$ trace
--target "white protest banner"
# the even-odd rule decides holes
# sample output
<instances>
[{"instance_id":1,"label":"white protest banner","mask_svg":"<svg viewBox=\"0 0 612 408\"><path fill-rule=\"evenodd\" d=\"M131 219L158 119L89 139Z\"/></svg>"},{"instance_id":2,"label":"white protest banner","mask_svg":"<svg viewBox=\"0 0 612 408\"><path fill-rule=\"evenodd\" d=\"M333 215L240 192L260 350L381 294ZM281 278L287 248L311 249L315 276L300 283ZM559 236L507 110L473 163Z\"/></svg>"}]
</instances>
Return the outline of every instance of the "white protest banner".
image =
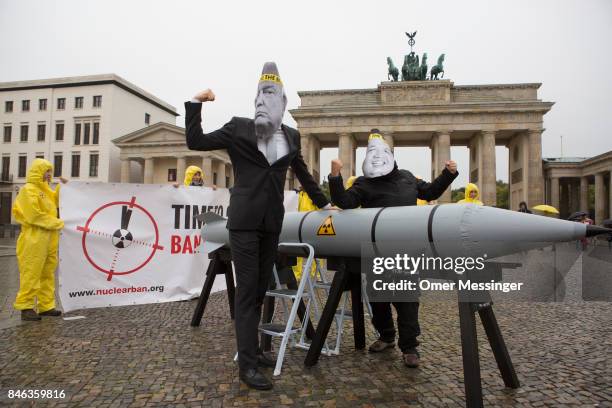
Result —
<instances>
[{"instance_id":1,"label":"white protest banner","mask_svg":"<svg viewBox=\"0 0 612 408\"><path fill-rule=\"evenodd\" d=\"M71 182L62 186L60 197L60 216L66 222L60 238L59 289L60 301L65 312L85 308L153 303L190 299L199 295L205 278L205 272L209 261L207 255L201 252L200 223L192 218L198 214L211 211L226 217L230 191L221 188L214 191L210 188L141 184L116 184ZM297 194L289 190L285 195L286 211L295 211L297 207ZM225 289L224 279L216 279L213 291Z\"/></svg>"}]
</instances>

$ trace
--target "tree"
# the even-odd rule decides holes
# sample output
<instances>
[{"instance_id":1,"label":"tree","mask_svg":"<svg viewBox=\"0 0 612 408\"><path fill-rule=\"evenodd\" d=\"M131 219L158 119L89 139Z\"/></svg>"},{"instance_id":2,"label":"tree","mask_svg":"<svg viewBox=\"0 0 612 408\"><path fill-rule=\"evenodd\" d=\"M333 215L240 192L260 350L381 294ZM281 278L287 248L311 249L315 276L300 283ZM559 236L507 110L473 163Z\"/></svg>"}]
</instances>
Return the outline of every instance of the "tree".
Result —
<instances>
[{"instance_id":1,"label":"tree","mask_svg":"<svg viewBox=\"0 0 612 408\"><path fill-rule=\"evenodd\" d=\"M509 185L501 180L497 180L496 184L496 188L497 208L509 209Z\"/></svg>"},{"instance_id":2,"label":"tree","mask_svg":"<svg viewBox=\"0 0 612 408\"><path fill-rule=\"evenodd\" d=\"M465 187L462 187L458 189L452 189L451 192L451 202L455 203L463 199L464 199L465 193Z\"/></svg>"}]
</instances>

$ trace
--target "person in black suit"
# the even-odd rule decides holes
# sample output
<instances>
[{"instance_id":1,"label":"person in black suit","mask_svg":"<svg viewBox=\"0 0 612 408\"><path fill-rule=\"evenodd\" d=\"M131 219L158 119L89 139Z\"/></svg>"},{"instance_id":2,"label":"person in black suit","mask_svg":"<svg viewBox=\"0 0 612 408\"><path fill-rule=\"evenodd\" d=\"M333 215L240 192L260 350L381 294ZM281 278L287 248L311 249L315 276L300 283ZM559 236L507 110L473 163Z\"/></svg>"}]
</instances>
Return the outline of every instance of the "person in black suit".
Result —
<instances>
[{"instance_id":1,"label":"person in black suit","mask_svg":"<svg viewBox=\"0 0 612 408\"><path fill-rule=\"evenodd\" d=\"M301 185L319 208L329 208L328 201L309 172L300 152L300 136L298 131L282 124L287 99L275 63L268 62L264 66L255 101L255 119L234 117L220 129L206 134L201 129L201 103L215 100L214 93L208 89L197 94L192 101L185 103L186 139L189 149L202 151L226 149L232 162L236 182L231 191L227 227L230 231L230 245L236 273L235 322L241 380L251 387L258 389L272 389L272 383L256 369L258 365L273 366L274 362L267 358L258 349L258 327L261 317L261 307L270 281L284 215L284 186L288 167L291 166Z\"/></svg>"}]
</instances>

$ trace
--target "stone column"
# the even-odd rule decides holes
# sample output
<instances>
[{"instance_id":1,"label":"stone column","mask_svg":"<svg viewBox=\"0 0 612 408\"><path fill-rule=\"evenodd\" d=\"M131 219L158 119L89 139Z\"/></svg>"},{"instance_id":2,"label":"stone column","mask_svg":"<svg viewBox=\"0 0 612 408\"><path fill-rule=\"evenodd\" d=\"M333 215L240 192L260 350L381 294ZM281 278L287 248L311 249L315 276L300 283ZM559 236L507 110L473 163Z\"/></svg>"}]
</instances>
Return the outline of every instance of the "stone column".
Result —
<instances>
[{"instance_id":1,"label":"stone column","mask_svg":"<svg viewBox=\"0 0 612 408\"><path fill-rule=\"evenodd\" d=\"M560 217L565 219L571 214L570 197L569 191L570 185L569 180L565 179L560 182L560 200L558 209L560 212Z\"/></svg>"},{"instance_id":2,"label":"stone column","mask_svg":"<svg viewBox=\"0 0 612 408\"><path fill-rule=\"evenodd\" d=\"M604 177L603 173L596 173L595 176L595 223L600 224L604 220L605 214Z\"/></svg>"},{"instance_id":3,"label":"stone column","mask_svg":"<svg viewBox=\"0 0 612 408\"><path fill-rule=\"evenodd\" d=\"M143 182L146 184L152 184L153 182L154 170L154 158L152 157L145 157L144 164L144 178Z\"/></svg>"},{"instance_id":4,"label":"stone column","mask_svg":"<svg viewBox=\"0 0 612 408\"><path fill-rule=\"evenodd\" d=\"M300 133L300 147L302 156L308 168L309 172L313 171L312 170L310 142L311 136L307 133Z\"/></svg>"},{"instance_id":5,"label":"stone column","mask_svg":"<svg viewBox=\"0 0 612 408\"><path fill-rule=\"evenodd\" d=\"M559 204L560 190L559 192L560 187L559 178L557 177L551 177L550 181L551 191L551 198L550 205L556 208L557 209L559 209Z\"/></svg>"},{"instance_id":6,"label":"stone column","mask_svg":"<svg viewBox=\"0 0 612 408\"><path fill-rule=\"evenodd\" d=\"M186 166L186 161L185 156L177 156L176 169L177 180L175 181L182 185L182 183L183 179L184 181Z\"/></svg>"},{"instance_id":7,"label":"stone column","mask_svg":"<svg viewBox=\"0 0 612 408\"><path fill-rule=\"evenodd\" d=\"M120 177L121 183L130 183L130 163L131 163L130 159L121 159L121 175Z\"/></svg>"},{"instance_id":8,"label":"stone column","mask_svg":"<svg viewBox=\"0 0 612 408\"><path fill-rule=\"evenodd\" d=\"M482 182L481 172L482 170L482 156L481 139L480 135L475 135L477 136L472 137L470 141L468 146L469 150L469 171L468 180L473 183L478 184Z\"/></svg>"},{"instance_id":9,"label":"stone column","mask_svg":"<svg viewBox=\"0 0 612 408\"><path fill-rule=\"evenodd\" d=\"M224 188L226 187L226 166L225 162L219 160L216 163L217 183L217 187Z\"/></svg>"},{"instance_id":10,"label":"stone column","mask_svg":"<svg viewBox=\"0 0 612 408\"><path fill-rule=\"evenodd\" d=\"M580 180L580 206L579 211L589 212L588 203L588 185L589 185L587 177L581 177Z\"/></svg>"},{"instance_id":11,"label":"stone column","mask_svg":"<svg viewBox=\"0 0 612 408\"><path fill-rule=\"evenodd\" d=\"M204 185L210 188L213 184L213 176L212 159L209 157L203 157L202 159L202 163L201 167L204 174L203 173L204 181Z\"/></svg>"},{"instance_id":12,"label":"stone column","mask_svg":"<svg viewBox=\"0 0 612 408\"><path fill-rule=\"evenodd\" d=\"M394 151L394 137L393 132L385 132L383 136L386 142L389 146L392 152Z\"/></svg>"},{"instance_id":13,"label":"stone column","mask_svg":"<svg viewBox=\"0 0 612 408\"><path fill-rule=\"evenodd\" d=\"M482 136L481 151L482 149L482 169L480 173L482 175L481 188L482 201L485 205L494 206L497 204L496 197L496 175L495 140L495 131L483 131Z\"/></svg>"},{"instance_id":14,"label":"stone column","mask_svg":"<svg viewBox=\"0 0 612 408\"><path fill-rule=\"evenodd\" d=\"M528 132L528 144L529 148L528 167L528 190L527 194L529 207L535 206L543 203L543 183L542 162L541 141L542 129L530 129Z\"/></svg>"},{"instance_id":15,"label":"stone column","mask_svg":"<svg viewBox=\"0 0 612 408\"><path fill-rule=\"evenodd\" d=\"M340 171L344 181L348 180L349 177L355 175L355 153L356 145L354 137L351 133L341 133L339 136L339 157L343 164L343 169Z\"/></svg>"},{"instance_id":16,"label":"stone column","mask_svg":"<svg viewBox=\"0 0 612 408\"><path fill-rule=\"evenodd\" d=\"M450 152L450 132L439 132L437 135L437 168L435 173L435 177L439 176L445 166L446 161L450 160L451 157ZM451 187L449 186L437 201L440 203L451 203Z\"/></svg>"},{"instance_id":17,"label":"stone column","mask_svg":"<svg viewBox=\"0 0 612 408\"><path fill-rule=\"evenodd\" d=\"M310 141L311 167L311 173L317 182L318 184L320 181L320 142L317 137L311 136Z\"/></svg>"}]
</instances>

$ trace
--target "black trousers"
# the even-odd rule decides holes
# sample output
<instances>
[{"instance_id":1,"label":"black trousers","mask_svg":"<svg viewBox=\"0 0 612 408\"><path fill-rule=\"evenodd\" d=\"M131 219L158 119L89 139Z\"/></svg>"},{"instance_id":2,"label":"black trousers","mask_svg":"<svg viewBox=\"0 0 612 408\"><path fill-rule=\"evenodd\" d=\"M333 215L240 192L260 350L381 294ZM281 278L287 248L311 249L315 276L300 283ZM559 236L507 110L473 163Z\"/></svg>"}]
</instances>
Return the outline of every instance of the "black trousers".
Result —
<instances>
[{"instance_id":1,"label":"black trousers","mask_svg":"<svg viewBox=\"0 0 612 408\"><path fill-rule=\"evenodd\" d=\"M397 312L397 322L399 334L399 338L398 345L401 351L405 353L409 350L418 346L417 338L420 334L420 328L418 318L419 302L392 302ZM381 340L388 342L394 341L396 333L392 316L391 306L391 302L370 302L372 309L373 317L372 322L379 334Z\"/></svg>"},{"instance_id":2,"label":"black trousers","mask_svg":"<svg viewBox=\"0 0 612 408\"><path fill-rule=\"evenodd\" d=\"M397 323L399 334L398 346L402 352L406 352L411 349L417 347L419 343L416 338L420 335L420 328L418 318L419 302L392 302L397 312ZM373 316L372 323L383 341L390 342L395 341L396 332L393 320L390 302L370 302ZM361 278L361 258L344 258L348 271L359 279Z\"/></svg>"},{"instance_id":3,"label":"black trousers","mask_svg":"<svg viewBox=\"0 0 612 408\"><path fill-rule=\"evenodd\" d=\"M273 267L277 254L279 232L230 230L230 244L236 275L235 310L235 326L237 346L239 357L239 366L241 370L257 367L258 337L258 326L261 319L262 306L272 274Z\"/></svg>"}]
</instances>

